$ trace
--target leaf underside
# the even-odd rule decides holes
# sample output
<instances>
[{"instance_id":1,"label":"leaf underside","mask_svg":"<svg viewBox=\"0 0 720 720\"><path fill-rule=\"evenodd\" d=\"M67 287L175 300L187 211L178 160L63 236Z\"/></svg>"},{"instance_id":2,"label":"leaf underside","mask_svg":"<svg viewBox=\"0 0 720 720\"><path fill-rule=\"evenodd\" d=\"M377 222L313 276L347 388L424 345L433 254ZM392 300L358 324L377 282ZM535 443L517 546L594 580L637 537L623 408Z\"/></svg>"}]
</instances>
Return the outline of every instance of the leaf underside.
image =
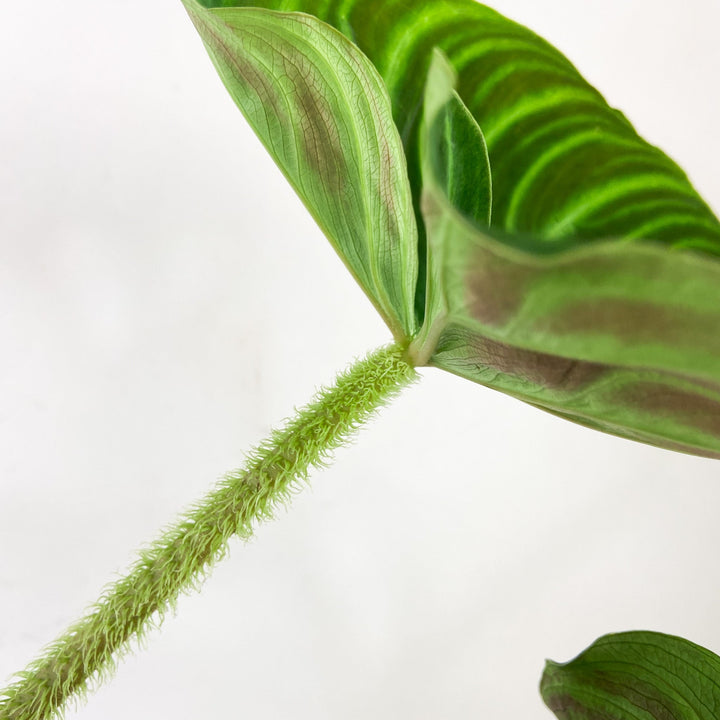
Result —
<instances>
[{"instance_id":1,"label":"leaf underside","mask_svg":"<svg viewBox=\"0 0 720 720\"><path fill-rule=\"evenodd\" d=\"M720 715L720 658L712 652L681 638L658 633L637 631L604 636L571 662L561 665L548 660L540 686L543 699L559 720L716 720Z\"/></svg>"},{"instance_id":2,"label":"leaf underside","mask_svg":"<svg viewBox=\"0 0 720 720\"><path fill-rule=\"evenodd\" d=\"M678 450L716 457L720 452L720 336L717 332L720 264L717 259L669 249L659 243L618 241L595 242L545 254L533 253L510 238L481 225L453 201L446 175L437 171L431 156L448 135L436 129L443 112L436 99L444 94L452 104L452 72L440 71L446 61L436 54L429 74L421 139L421 154L424 183L422 208L428 236L428 267L434 281L425 325L443 323L429 364L496 388L563 417L614 434ZM465 155L481 166L486 144L478 139L475 147L464 147Z\"/></svg>"},{"instance_id":3,"label":"leaf underside","mask_svg":"<svg viewBox=\"0 0 720 720\"><path fill-rule=\"evenodd\" d=\"M412 358L502 391L568 419L610 433L680 451L715 457L720 456L720 273L720 223L693 188L683 171L662 152L640 138L622 113L610 107L559 51L524 27L471 0L261 0L257 2L203 0L227 21L248 6L309 13L339 30L367 56L384 80L405 153L418 231L419 280L416 287L414 317L402 326L416 328ZM446 66L432 82L432 64L446 56ZM399 276L406 298L407 279Z\"/></svg>"},{"instance_id":4,"label":"leaf underside","mask_svg":"<svg viewBox=\"0 0 720 720\"><path fill-rule=\"evenodd\" d=\"M414 295L417 278L417 231L403 148L392 118L390 102L381 78L366 57L340 33L313 17L246 8L210 11L194 0L183 0L228 91L332 244L399 340L411 337L415 331Z\"/></svg>"}]
</instances>

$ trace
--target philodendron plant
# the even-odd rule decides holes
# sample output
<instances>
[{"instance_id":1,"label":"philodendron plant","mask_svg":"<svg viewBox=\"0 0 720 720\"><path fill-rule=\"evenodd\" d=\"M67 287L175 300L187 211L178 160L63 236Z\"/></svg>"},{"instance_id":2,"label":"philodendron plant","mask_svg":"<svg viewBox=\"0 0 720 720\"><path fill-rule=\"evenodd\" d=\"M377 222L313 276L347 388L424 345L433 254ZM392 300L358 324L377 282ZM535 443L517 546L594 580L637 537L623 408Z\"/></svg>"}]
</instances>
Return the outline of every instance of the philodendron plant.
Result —
<instances>
[{"instance_id":1,"label":"philodendron plant","mask_svg":"<svg viewBox=\"0 0 720 720\"><path fill-rule=\"evenodd\" d=\"M720 223L673 160L640 138L623 114L609 107L560 52L525 28L470 0L182 0L230 94L388 327L393 342L360 361L251 453L245 467L231 474L139 556L129 575L109 587L91 611L48 647L0 696L2 720L49 719L111 670L115 659L174 603L180 593L197 585L235 534L246 538L303 477L381 406L416 378L415 367L433 366L503 392L576 423L668 449L715 458L720 456ZM720 658L686 640L647 631L604 636L569 664L548 663L540 685L543 699L559 718L571 720L708 720L720 716Z\"/></svg>"}]
</instances>

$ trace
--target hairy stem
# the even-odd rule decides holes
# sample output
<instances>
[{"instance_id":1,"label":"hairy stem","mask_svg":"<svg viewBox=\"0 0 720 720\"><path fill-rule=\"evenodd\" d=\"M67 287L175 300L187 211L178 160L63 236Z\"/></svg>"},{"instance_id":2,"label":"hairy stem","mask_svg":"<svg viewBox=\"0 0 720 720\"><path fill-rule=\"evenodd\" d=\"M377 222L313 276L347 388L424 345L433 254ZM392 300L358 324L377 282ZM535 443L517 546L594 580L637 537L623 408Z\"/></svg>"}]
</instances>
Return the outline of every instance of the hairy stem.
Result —
<instances>
[{"instance_id":1,"label":"hairy stem","mask_svg":"<svg viewBox=\"0 0 720 720\"><path fill-rule=\"evenodd\" d=\"M152 626L158 625L182 592L198 588L212 565L226 554L230 537L249 538L257 521L271 518L274 507L289 500L293 486L306 477L310 468L321 466L331 451L343 443L355 429L370 418L371 414L417 377L398 345L377 351L339 376L333 386L320 391L313 401L250 453L243 468L226 476L204 499L183 515L148 548L142 551L128 575L110 586L84 617L65 631L0 694L0 720L45 720L61 712L70 698L81 695L108 676L120 654L129 649L129 643Z\"/></svg>"}]
</instances>

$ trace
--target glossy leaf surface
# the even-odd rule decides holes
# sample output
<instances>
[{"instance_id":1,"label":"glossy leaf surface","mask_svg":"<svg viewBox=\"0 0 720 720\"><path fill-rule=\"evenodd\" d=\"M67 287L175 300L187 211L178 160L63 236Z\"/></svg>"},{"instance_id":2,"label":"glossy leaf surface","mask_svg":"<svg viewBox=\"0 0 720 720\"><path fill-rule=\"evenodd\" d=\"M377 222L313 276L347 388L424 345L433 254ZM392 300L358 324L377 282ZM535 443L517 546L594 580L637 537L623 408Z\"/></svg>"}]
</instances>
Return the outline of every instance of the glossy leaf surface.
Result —
<instances>
[{"instance_id":1,"label":"glossy leaf surface","mask_svg":"<svg viewBox=\"0 0 720 720\"><path fill-rule=\"evenodd\" d=\"M339 29L367 55L383 77L392 100L394 116L407 151L414 191L418 199L422 185L417 154L417 134L422 113L425 83L434 47L441 48L458 74L458 92L485 135L493 178L493 227L504 231L523 234L537 251L604 238L646 238L668 244L720 254L720 224L689 183L684 172L663 153L640 138L623 114L611 107L558 50L526 28L471 0L203 0L207 5L254 6L310 13Z\"/></svg>"},{"instance_id":2,"label":"glossy leaf surface","mask_svg":"<svg viewBox=\"0 0 720 720\"><path fill-rule=\"evenodd\" d=\"M339 32L309 16L251 9L207 10L194 0L183 1L222 79L237 105L398 339L409 338L417 328L413 309L417 270L417 231L404 155L383 82L368 59Z\"/></svg>"},{"instance_id":3,"label":"glossy leaf surface","mask_svg":"<svg viewBox=\"0 0 720 720\"><path fill-rule=\"evenodd\" d=\"M720 715L720 658L712 652L681 638L650 632L629 632L602 637L576 658L567 664L547 663L541 683L541 694L546 704L560 720L716 720Z\"/></svg>"}]
</instances>

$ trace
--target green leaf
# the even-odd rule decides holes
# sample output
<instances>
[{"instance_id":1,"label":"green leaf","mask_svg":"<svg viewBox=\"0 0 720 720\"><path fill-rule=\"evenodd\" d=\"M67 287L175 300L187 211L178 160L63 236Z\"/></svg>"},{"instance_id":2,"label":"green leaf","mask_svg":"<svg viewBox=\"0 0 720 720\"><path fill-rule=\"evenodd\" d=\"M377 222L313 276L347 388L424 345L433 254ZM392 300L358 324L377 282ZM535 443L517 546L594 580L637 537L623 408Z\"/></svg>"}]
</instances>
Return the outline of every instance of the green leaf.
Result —
<instances>
[{"instance_id":1,"label":"green leaf","mask_svg":"<svg viewBox=\"0 0 720 720\"><path fill-rule=\"evenodd\" d=\"M407 158L415 212L420 221L419 270L415 308L421 326L409 349L416 364L428 363L502 391L575 422L629 438L691 453L720 457L720 332L720 224L675 162L639 137L623 114L611 108L559 51L524 27L471 0L266 0L255 3L227 0L222 5L252 5L312 13L340 30L370 58L385 81Z\"/></svg>"},{"instance_id":2,"label":"green leaf","mask_svg":"<svg viewBox=\"0 0 720 720\"><path fill-rule=\"evenodd\" d=\"M406 149L417 210L422 186L417 143L426 79L434 48L441 48L458 74L457 91L485 135L493 177L493 227L501 231L526 234L537 251L609 238L646 238L674 246L720 254L720 223L692 187L684 172L666 155L640 138L622 113L610 107L597 90L587 83L563 54L528 29L471 0L227 0L205 4L229 6L257 6L310 13L339 29L367 55L383 77L391 98L394 116Z\"/></svg>"},{"instance_id":3,"label":"green leaf","mask_svg":"<svg viewBox=\"0 0 720 720\"><path fill-rule=\"evenodd\" d=\"M452 206L470 220L486 226L490 226L492 209L492 190L491 171L487 148L482 131L460 98L455 90L456 75L444 54L435 49L428 75L424 104L424 139L420 146L421 165L427 163L431 174Z\"/></svg>"},{"instance_id":4,"label":"green leaf","mask_svg":"<svg viewBox=\"0 0 720 720\"><path fill-rule=\"evenodd\" d=\"M528 250L527 238L500 236L463 214L453 201L447 179L432 160L436 144L446 137L432 131L445 110L436 97L457 99L451 94L452 74L441 71L445 61L437 55L429 74L421 147L425 183L422 203L428 239L428 307L425 325L410 348L410 356L480 383L488 385L576 422L626 437L682 451L714 456L720 454L720 309L720 261L712 257L670 250L659 243L600 242L542 254ZM464 148L470 167L482 164L485 148L481 134ZM469 170L459 176L473 177Z\"/></svg>"},{"instance_id":5,"label":"green leaf","mask_svg":"<svg viewBox=\"0 0 720 720\"><path fill-rule=\"evenodd\" d=\"M544 701L560 720L716 720L720 715L720 658L712 652L681 638L652 632L629 632L602 637L570 663L558 664L548 660L542 679L540 689Z\"/></svg>"},{"instance_id":6,"label":"green leaf","mask_svg":"<svg viewBox=\"0 0 720 720\"><path fill-rule=\"evenodd\" d=\"M195 0L182 0L200 34L212 60L231 96L399 341L408 340L416 330L414 296L417 279L417 231L402 144L392 118L390 104L383 82L368 59L340 33L311 16L245 8L208 10Z\"/></svg>"},{"instance_id":7,"label":"green leaf","mask_svg":"<svg viewBox=\"0 0 720 720\"><path fill-rule=\"evenodd\" d=\"M426 85L422 126L420 154L424 175L435 183L435 193L469 221L488 227L491 219L492 192L491 171L485 141L481 130L467 110L454 89L456 76L446 57L440 51L435 50ZM428 361L447 319L448 309L444 286L445 267L442 247L432 242L441 238L445 231L432 225L437 218L434 194L426 191L421 200L422 212L429 245L427 249L424 323L419 334L411 344L410 355L418 366Z\"/></svg>"}]
</instances>

